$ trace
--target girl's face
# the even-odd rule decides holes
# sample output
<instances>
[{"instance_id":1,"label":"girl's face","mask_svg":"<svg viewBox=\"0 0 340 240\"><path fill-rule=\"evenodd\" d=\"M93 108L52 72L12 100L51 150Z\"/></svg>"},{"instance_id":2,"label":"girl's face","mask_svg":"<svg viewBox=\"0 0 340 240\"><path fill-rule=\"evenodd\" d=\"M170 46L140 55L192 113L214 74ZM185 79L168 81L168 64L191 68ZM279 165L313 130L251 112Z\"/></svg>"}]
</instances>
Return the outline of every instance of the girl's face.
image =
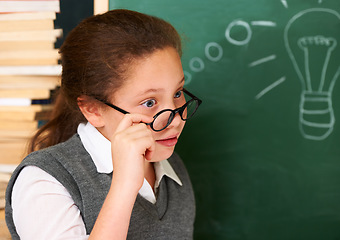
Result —
<instances>
[{"instance_id":1,"label":"girl's face","mask_svg":"<svg viewBox=\"0 0 340 240\"><path fill-rule=\"evenodd\" d=\"M156 51L147 57L137 61L137 63L132 69L128 78L120 89L116 91L112 98L112 103L117 106L131 113L135 113L144 114L151 117L163 109L175 109L185 104L185 99L182 91L184 83L184 76L179 55L175 49L169 47L164 49ZM177 113L172 122L167 128L160 132L156 132L150 129L154 138L156 147L152 160L154 162L163 160L169 158L173 153L177 140L181 133L185 123ZM104 136L108 138L114 133L117 126L124 116L122 113L110 108L110 109L104 112L105 127L99 129Z\"/></svg>"}]
</instances>

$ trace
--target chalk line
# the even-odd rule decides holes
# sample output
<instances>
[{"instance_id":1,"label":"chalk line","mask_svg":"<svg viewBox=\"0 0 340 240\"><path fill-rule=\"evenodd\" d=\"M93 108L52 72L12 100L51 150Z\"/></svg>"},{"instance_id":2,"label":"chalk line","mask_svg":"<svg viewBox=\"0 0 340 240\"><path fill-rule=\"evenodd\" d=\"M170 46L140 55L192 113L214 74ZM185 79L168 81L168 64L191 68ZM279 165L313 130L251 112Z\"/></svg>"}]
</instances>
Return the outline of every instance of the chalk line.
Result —
<instances>
[{"instance_id":1,"label":"chalk line","mask_svg":"<svg viewBox=\"0 0 340 240\"><path fill-rule=\"evenodd\" d=\"M285 6L283 7L288 8L288 5L286 0L281 0L281 3ZM321 0L319 0L319 1L320 1Z\"/></svg>"},{"instance_id":2,"label":"chalk line","mask_svg":"<svg viewBox=\"0 0 340 240\"><path fill-rule=\"evenodd\" d=\"M256 101L257 100L263 96L265 94L270 91L274 88L278 86L279 84L283 83L286 79L286 77L283 77L273 83L263 90L258 94L255 97Z\"/></svg>"},{"instance_id":3,"label":"chalk line","mask_svg":"<svg viewBox=\"0 0 340 240\"><path fill-rule=\"evenodd\" d=\"M276 55L270 55L270 56L257 60L253 62L248 65L249 67L253 67L260 64L276 59Z\"/></svg>"},{"instance_id":4,"label":"chalk line","mask_svg":"<svg viewBox=\"0 0 340 240\"><path fill-rule=\"evenodd\" d=\"M256 26L263 26L272 27L276 27L276 23L271 21L251 21L251 25Z\"/></svg>"}]
</instances>

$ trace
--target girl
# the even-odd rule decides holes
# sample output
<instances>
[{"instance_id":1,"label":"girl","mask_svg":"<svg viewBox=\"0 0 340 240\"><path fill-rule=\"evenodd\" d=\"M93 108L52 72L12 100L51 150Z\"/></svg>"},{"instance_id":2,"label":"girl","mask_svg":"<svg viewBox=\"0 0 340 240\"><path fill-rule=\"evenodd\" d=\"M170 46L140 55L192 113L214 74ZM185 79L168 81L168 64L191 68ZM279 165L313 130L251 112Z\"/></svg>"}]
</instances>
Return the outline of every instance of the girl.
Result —
<instances>
[{"instance_id":1,"label":"girl","mask_svg":"<svg viewBox=\"0 0 340 240\"><path fill-rule=\"evenodd\" d=\"M195 208L193 190L186 170L180 158L174 152L174 148L187 120L195 113L201 101L183 88L184 76L180 60L181 52L181 42L178 34L170 24L158 18L127 10L114 10L101 15L94 16L81 22L68 36L60 50L63 68L61 89L51 121L40 130L32 140L32 153L24 159L15 171L9 183L6 195L6 222L14 239L192 239Z\"/></svg>"}]
</instances>

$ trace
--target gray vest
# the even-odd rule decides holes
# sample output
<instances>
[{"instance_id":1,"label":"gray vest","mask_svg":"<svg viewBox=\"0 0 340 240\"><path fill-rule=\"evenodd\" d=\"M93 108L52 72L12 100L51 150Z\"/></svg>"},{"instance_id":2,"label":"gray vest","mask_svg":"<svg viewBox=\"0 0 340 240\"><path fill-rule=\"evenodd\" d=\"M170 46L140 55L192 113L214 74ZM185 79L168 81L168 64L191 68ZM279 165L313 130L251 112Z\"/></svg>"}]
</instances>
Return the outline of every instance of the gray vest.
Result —
<instances>
[{"instance_id":1,"label":"gray vest","mask_svg":"<svg viewBox=\"0 0 340 240\"><path fill-rule=\"evenodd\" d=\"M90 156L84 148L81 142L78 133L66 142L32 153L26 157L14 172L9 182L6 194L6 222L13 239L20 239L16 231L13 221L11 202L11 198L13 186L18 175L24 167L29 165L38 167L45 171L57 179L69 192L79 209L86 228L87 234L90 234L109 189L111 183L112 175L98 173L94 164ZM183 183L183 186L180 186L170 178L163 177L159 187L156 205L151 203L139 195L138 195L132 212L127 239L148 239L152 240L163 239L175 239L177 240L193 238L193 227L195 215L195 203L194 196L190 180L185 167L178 155L174 154L169 158L169 162Z\"/></svg>"}]
</instances>

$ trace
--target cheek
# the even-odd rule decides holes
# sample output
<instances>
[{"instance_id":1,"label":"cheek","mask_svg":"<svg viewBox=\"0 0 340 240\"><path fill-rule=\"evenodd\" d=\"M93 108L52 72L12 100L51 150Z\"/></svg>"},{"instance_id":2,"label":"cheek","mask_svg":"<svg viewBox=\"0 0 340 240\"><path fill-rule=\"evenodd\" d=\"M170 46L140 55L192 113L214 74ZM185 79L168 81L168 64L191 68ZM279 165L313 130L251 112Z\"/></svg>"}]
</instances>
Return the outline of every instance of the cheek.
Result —
<instances>
[{"instance_id":1,"label":"cheek","mask_svg":"<svg viewBox=\"0 0 340 240\"><path fill-rule=\"evenodd\" d=\"M182 131L186 123L186 121L182 121L181 127L181 131Z\"/></svg>"},{"instance_id":2,"label":"cheek","mask_svg":"<svg viewBox=\"0 0 340 240\"><path fill-rule=\"evenodd\" d=\"M181 134L185 126L186 122L186 121L181 120L181 122L178 127L179 133Z\"/></svg>"}]
</instances>

